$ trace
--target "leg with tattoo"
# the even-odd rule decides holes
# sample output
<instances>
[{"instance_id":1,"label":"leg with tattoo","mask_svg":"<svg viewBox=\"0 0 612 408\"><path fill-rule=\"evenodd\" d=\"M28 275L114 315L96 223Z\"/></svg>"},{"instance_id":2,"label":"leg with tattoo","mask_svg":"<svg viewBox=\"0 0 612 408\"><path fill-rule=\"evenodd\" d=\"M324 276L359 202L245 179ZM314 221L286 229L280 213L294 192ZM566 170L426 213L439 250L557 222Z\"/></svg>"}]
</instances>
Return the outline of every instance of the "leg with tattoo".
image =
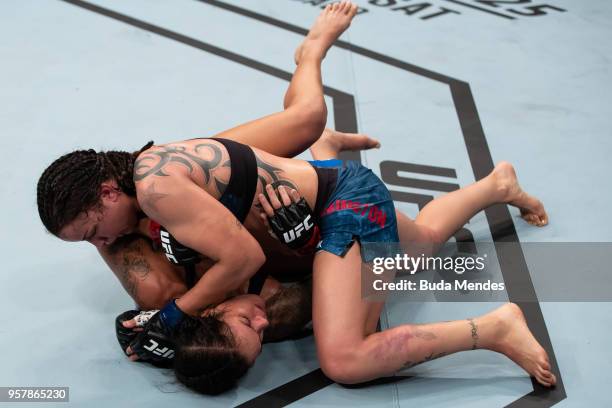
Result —
<instances>
[{"instance_id":1,"label":"leg with tattoo","mask_svg":"<svg viewBox=\"0 0 612 408\"><path fill-rule=\"evenodd\" d=\"M376 332L370 327L364 327L364 321L375 325L375 321L367 318L379 305L361 298L359 266L361 258L358 244L354 244L343 258L327 252L319 252L315 259L313 289L313 322L318 355L323 371L333 380L343 383L359 383L390 375L405 367L409 367L453 353L478 349L484 349L502 353L514 361L545 386L555 385L556 379L551 370L547 354L531 333L520 309L516 304L508 303L485 315L464 320L415 325L407 324Z\"/></svg>"}]
</instances>

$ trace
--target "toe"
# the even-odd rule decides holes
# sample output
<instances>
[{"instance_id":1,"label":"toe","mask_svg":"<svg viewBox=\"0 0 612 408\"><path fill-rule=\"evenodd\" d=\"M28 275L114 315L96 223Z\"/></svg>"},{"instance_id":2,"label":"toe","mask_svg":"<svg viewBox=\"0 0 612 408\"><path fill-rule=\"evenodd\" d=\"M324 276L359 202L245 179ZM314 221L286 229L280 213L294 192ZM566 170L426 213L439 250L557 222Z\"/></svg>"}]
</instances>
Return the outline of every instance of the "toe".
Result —
<instances>
[{"instance_id":1,"label":"toe","mask_svg":"<svg viewBox=\"0 0 612 408\"><path fill-rule=\"evenodd\" d=\"M350 2L345 2L343 10L344 14L349 15L353 6L354 5Z\"/></svg>"},{"instance_id":2,"label":"toe","mask_svg":"<svg viewBox=\"0 0 612 408\"><path fill-rule=\"evenodd\" d=\"M556 384L556 378L554 374L549 370L542 367L541 367L536 375L536 379L543 385L549 387L550 387Z\"/></svg>"},{"instance_id":3,"label":"toe","mask_svg":"<svg viewBox=\"0 0 612 408\"><path fill-rule=\"evenodd\" d=\"M547 381L550 381L552 377L552 373L550 371L543 368L540 368L539 371L539 376Z\"/></svg>"}]
</instances>

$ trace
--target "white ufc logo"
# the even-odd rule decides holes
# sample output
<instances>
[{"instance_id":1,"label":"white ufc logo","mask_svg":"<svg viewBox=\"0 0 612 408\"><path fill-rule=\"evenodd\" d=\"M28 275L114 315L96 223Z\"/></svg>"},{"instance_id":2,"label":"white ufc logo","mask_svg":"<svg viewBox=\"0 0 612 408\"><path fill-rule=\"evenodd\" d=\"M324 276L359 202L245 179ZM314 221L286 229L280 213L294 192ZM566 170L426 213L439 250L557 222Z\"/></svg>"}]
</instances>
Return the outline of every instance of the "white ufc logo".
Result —
<instances>
[{"instance_id":1,"label":"white ufc logo","mask_svg":"<svg viewBox=\"0 0 612 408\"><path fill-rule=\"evenodd\" d=\"M178 260L175 257L173 253L171 244L170 243L170 236L168 232L161 229L160 233L160 237L163 249L164 249L167 259L171 262L178 264Z\"/></svg>"},{"instance_id":2,"label":"white ufc logo","mask_svg":"<svg viewBox=\"0 0 612 408\"><path fill-rule=\"evenodd\" d=\"M311 215L308 215L303 221L291 230L283 234L284 243L288 243L293 241L301 236L302 232L310 230L315 224L310 223Z\"/></svg>"},{"instance_id":3,"label":"white ufc logo","mask_svg":"<svg viewBox=\"0 0 612 408\"><path fill-rule=\"evenodd\" d=\"M145 349L151 352L156 355L166 358L170 359L173 358L174 354L174 350L171 349L167 347L159 347L159 343L153 340L154 339L149 339L150 345L148 346L144 346Z\"/></svg>"}]
</instances>

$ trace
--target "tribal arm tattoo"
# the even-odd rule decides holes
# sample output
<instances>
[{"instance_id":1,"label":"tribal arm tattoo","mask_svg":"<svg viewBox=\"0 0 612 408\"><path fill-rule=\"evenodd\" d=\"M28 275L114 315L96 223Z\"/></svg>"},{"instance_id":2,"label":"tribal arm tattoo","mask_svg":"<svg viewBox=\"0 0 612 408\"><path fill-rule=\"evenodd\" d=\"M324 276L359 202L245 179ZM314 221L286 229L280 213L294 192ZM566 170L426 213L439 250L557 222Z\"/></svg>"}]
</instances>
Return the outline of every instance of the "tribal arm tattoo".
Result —
<instances>
[{"instance_id":1,"label":"tribal arm tattoo","mask_svg":"<svg viewBox=\"0 0 612 408\"><path fill-rule=\"evenodd\" d=\"M193 148L193 152L189 152L186 147L169 145L160 147L159 150L148 151L140 155L134 165L134 182L142 181L151 176L167 177L167 166L172 163L181 165L188 169L193 176L195 169L201 170L206 185L214 179L214 184L221 195L228 184L211 175L212 172L219 167L230 167L229 160L222 164L223 153L220 147L212 143L200 143ZM208 149L212 154L212 158L208 159L204 159L199 156L201 149Z\"/></svg>"},{"instance_id":2,"label":"tribal arm tattoo","mask_svg":"<svg viewBox=\"0 0 612 408\"><path fill-rule=\"evenodd\" d=\"M270 164L265 162L256 156L257 165L258 171L258 181L263 189L263 194L266 195L266 192L264 187L268 184L272 184L275 189L282 185L287 187L291 189L297 189L296 185L290 180L282 177L283 170L279 168L275 167Z\"/></svg>"}]
</instances>

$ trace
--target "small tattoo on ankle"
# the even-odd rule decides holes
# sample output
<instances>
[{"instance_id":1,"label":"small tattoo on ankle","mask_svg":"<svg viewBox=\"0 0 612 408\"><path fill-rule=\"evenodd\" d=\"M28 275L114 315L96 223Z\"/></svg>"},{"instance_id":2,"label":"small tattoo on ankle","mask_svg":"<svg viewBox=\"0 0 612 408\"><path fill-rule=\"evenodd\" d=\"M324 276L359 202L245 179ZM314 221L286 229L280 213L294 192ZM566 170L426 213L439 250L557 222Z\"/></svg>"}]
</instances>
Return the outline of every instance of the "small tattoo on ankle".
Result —
<instances>
[{"instance_id":1,"label":"small tattoo on ankle","mask_svg":"<svg viewBox=\"0 0 612 408\"><path fill-rule=\"evenodd\" d=\"M476 350L478 347L478 339L479 339L477 326L474 321L473 318L469 318L467 319L471 327L471 336L473 340L472 350Z\"/></svg>"}]
</instances>

